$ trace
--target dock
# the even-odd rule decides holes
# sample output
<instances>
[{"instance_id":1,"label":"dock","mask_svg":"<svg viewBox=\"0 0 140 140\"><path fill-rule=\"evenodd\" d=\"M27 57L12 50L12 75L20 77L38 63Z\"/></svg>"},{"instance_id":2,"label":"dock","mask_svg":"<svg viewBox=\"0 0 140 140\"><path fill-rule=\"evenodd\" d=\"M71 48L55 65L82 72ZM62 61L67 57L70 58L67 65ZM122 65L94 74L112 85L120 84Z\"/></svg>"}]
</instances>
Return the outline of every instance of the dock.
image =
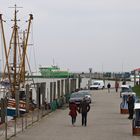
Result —
<instances>
[{"instance_id":1,"label":"dock","mask_svg":"<svg viewBox=\"0 0 140 140\"><path fill-rule=\"evenodd\" d=\"M91 105L91 109L88 115L88 122L86 127L81 126L81 116L79 113L78 115L75 128L71 124L71 119L69 115L68 116L69 110L66 106L53 112L46 116L38 122L34 124L23 132L16 135L16 136L10 139L15 140L40 140L38 139L45 140L86 140L119 140L139 140L139 136L133 136L132 133L132 120L128 120L128 114L124 115L120 114L120 105L121 99L119 96L119 92L117 93L116 94L115 89L111 89L111 90L110 94L106 89L104 90L92 90L91 92L93 101Z\"/></svg>"}]
</instances>

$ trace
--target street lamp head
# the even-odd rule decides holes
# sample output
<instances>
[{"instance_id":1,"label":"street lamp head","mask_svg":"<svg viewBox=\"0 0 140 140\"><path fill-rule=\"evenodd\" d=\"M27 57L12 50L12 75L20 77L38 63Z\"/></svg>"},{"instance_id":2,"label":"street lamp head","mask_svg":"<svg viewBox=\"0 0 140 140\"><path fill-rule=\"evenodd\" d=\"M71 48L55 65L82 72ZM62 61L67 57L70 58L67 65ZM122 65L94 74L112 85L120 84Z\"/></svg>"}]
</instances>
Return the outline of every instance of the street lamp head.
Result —
<instances>
[{"instance_id":1,"label":"street lamp head","mask_svg":"<svg viewBox=\"0 0 140 140\"><path fill-rule=\"evenodd\" d=\"M92 68L89 68L89 72L92 73Z\"/></svg>"}]
</instances>

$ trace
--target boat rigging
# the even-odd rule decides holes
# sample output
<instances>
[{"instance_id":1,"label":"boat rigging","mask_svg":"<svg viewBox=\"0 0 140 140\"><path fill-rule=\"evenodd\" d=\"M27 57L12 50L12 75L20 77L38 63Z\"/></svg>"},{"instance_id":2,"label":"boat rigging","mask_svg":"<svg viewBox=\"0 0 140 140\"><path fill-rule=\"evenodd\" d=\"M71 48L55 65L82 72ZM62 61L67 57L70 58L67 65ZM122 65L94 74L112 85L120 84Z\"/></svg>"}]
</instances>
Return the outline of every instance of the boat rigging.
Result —
<instances>
[{"instance_id":1,"label":"boat rigging","mask_svg":"<svg viewBox=\"0 0 140 140\"><path fill-rule=\"evenodd\" d=\"M14 23L12 29L11 39L10 40L9 47L7 47L4 29L2 14L0 14L0 25L2 36L3 43L4 49L5 59L4 57L5 65L2 74L1 85L3 86L8 90L8 94L11 94L11 98L15 98L16 91L17 91L21 90L19 89L25 87L25 83L26 67L26 61L28 64L29 65L27 53L28 44L30 31L33 18L33 14L29 14L28 24L27 29L24 30L22 34L22 36L21 37L18 31L22 29L18 26L18 20L17 15L19 11L17 8L22 8L15 5L14 8L14 19L12 20ZM12 6L11 8L13 8Z\"/></svg>"}]
</instances>

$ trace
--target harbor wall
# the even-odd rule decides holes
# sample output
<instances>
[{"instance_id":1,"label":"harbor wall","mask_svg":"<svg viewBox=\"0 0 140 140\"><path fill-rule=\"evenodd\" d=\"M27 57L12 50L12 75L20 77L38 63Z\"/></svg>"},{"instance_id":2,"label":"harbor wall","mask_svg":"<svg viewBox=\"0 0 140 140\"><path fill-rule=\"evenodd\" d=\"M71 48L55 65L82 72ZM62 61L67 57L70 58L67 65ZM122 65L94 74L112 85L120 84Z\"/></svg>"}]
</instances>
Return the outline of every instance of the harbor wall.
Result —
<instances>
[{"instance_id":1,"label":"harbor wall","mask_svg":"<svg viewBox=\"0 0 140 140\"><path fill-rule=\"evenodd\" d=\"M54 79L46 78L36 78L32 79L34 80L34 85L36 86L32 86L32 99L37 103L38 98L40 98L40 104L43 104L44 100L48 103L52 102L54 100L59 99L74 91L79 88L78 81L79 83L78 78L52 78ZM39 96L37 95L38 93L36 92L39 92L40 95ZM36 89L39 88L39 91ZM29 82L32 83L32 82L33 81Z\"/></svg>"},{"instance_id":2,"label":"harbor wall","mask_svg":"<svg viewBox=\"0 0 140 140\"><path fill-rule=\"evenodd\" d=\"M45 94L44 96L43 94L44 100L45 98L48 103L52 102L52 101L67 95L68 94L75 91L76 89L80 88L84 89L88 89L88 86L90 78L80 78L82 79L76 78L35 78L33 79L36 86L36 84L44 84L44 91L41 92L45 92ZM108 83L110 83L112 88L114 88L115 84L115 81L113 80L104 80L105 86L106 89ZM33 95L32 93L33 97L32 97L36 102L37 98L36 94L36 90L35 88L31 89L33 90ZM128 84L132 86L134 85L134 83L130 81L127 81L127 85ZM119 81L119 85L121 85L122 81ZM94 80L99 80L97 79L91 79ZM43 102L42 100L41 102Z\"/></svg>"}]
</instances>

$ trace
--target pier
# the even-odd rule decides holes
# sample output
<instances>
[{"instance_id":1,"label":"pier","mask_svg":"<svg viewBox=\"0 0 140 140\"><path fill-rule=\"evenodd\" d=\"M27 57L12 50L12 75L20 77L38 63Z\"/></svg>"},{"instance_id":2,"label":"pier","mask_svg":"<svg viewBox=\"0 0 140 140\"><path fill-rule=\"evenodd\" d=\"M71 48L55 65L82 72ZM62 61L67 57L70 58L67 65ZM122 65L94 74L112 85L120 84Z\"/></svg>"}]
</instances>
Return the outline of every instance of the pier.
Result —
<instances>
[{"instance_id":1,"label":"pier","mask_svg":"<svg viewBox=\"0 0 140 140\"><path fill-rule=\"evenodd\" d=\"M120 105L121 99L119 96L119 91L117 94L113 88L109 94L106 89L104 90L95 90L91 91L93 101L91 105L91 109L88 115L88 122L87 127L85 127L81 126L81 116L79 113L77 119L76 125L74 128L71 124L71 119L68 114L69 110L66 105L62 109L57 109L56 111L49 114L44 117L39 122L35 123L29 127L22 133L17 134L15 137L11 138L13 140L40 140L38 139L45 140L71 140L76 139L85 140L104 140L102 139L109 140L130 140L135 139L133 140L137 140L140 138L137 136L133 136L132 133L132 120L128 120L128 114L124 115L120 114Z\"/></svg>"}]
</instances>

